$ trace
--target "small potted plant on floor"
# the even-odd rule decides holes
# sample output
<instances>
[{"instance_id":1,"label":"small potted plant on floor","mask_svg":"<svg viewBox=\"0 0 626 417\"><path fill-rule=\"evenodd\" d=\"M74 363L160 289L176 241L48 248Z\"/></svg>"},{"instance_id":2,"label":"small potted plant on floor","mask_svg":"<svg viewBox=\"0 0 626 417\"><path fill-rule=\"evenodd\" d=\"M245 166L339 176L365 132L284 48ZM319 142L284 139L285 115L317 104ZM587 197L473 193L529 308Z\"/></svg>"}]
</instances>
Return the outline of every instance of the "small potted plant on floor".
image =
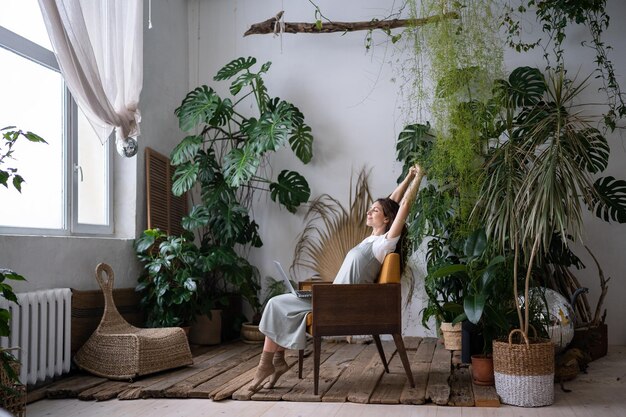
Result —
<instances>
[{"instance_id":1,"label":"small potted plant on floor","mask_svg":"<svg viewBox=\"0 0 626 417\"><path fill-rule=\"evenodd\" d=\"M246 300L252 309L252 320L242 324L241 335L242 341L249 343L262 343L264 340L264 335L260 332L258 328L262 315L264 309L270 299L285 292L284 284L280 281L278 281L271 277L266 277L265 288L262 287L258 280L250 280L249 284L243 287L242 295Z\"/></svg>"}]
</instances>

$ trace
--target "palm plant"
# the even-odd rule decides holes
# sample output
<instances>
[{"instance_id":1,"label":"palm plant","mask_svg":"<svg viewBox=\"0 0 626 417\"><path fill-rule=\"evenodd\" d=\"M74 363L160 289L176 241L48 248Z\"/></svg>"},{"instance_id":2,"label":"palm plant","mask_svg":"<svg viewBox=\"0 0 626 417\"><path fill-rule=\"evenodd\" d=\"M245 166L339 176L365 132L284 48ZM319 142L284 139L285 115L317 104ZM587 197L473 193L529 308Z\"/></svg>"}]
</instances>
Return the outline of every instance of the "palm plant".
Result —
<instances>
[{"instance_id":1,"label":"palm plant","mask_svg":"<svg viewBox=\"0 0 626 417\"><path fill-rule=\"evenodd\" d=\"M500 133L493 141L490 155L485 164L484 180L479 201L474 214L484 221L489 235L503 250L510 249L514 254L514 297L518 299L518 267L521 256L527 266L524 284L524 316L520 304L516 303L520 328L527 337L529 326L529 284L533 265L539 264L548 252L555 232L563 236L571 235L575 241L581 235L583 204L604 220L626 222L626 181L604 176L593 181L592 176L601 172L607 167L610 148L604 136L592 124L594 119L582 113L575 101L585 86L566 79L564 71L550 73L547 81L538 69L522 67L513 71L507 80L497 80L494 98L490 104Z\"/></svg>"}]
</instances>

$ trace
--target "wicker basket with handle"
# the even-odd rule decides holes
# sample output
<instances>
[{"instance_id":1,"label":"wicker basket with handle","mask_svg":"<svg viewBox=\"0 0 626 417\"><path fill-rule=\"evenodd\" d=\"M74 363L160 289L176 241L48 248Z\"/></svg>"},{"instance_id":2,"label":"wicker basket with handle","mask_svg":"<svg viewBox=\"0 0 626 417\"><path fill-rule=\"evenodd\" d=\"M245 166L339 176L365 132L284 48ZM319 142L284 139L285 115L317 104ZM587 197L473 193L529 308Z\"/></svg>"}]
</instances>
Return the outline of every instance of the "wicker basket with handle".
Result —
<instances>
[{"instance_id":1,"label":"wicker basket with handle","mask_svg":"<svg viewBox=\"0 0 626 417\"><path fill-rule=\"evenodd\" d=\"M555 352L554 345L551 341L535 337L530 339L519 329L515 329L509 334L508 341L493 341L494 374L496 390L503 403L513 405L527 407L534 407L550 405L554 400L554 358ZM523 339L523 343L513 343L513 335L519 332Z\"/></svg>"},{"instance_id":2,"label":"wicker basket with handle","mask_svg":"<svg viewBox=\"0 0 626 417\"><path fill-rule=\"evenodd\" d=\"M21 417L25 416L26 402L26 387L20 383L11 379L5 368L6 362L5 364L4 359L0 358L0 409L5 409L11 414L16 417ZM20 369L20 362L16 360L7 364L12 368L13 372L19 375ZM14 350L19 348L1 349L0 347L0 351Z\"/></svg>"}]
</instances>

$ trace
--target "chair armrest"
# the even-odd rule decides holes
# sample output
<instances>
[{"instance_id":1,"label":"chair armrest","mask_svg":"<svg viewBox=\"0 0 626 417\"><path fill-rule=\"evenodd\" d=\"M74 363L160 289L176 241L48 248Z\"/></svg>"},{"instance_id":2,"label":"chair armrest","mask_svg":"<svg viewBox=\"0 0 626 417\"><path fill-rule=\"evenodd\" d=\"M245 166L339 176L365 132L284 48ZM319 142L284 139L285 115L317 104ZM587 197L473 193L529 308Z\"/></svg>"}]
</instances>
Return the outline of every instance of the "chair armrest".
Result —
<instances>
[{"instance_id":1,"label":"chair armrest","mask_svg":"<svg viewBox=\"0 0 626 417\"><path fill-rule=\"evenodd\" d=\"M313 334L317 336L346 335L401 333L401 295L400 284L347 284L345 285L314 285L312 289L313 293L312 304L313 317L312 330Z\"/></svg>"},{"instance_id":2,"label":"chair armrest","mask_svg":"<svg viewBox=\"0 0 626 417\"><path fill-rule=\"evenodd\" d=\"M301 290L311 290L313 285L321 285L332 284L332 281L324 281L320 279L306 279L308 280L300 281L298 283L298 289Z\"/></svg>"}]
</instances>

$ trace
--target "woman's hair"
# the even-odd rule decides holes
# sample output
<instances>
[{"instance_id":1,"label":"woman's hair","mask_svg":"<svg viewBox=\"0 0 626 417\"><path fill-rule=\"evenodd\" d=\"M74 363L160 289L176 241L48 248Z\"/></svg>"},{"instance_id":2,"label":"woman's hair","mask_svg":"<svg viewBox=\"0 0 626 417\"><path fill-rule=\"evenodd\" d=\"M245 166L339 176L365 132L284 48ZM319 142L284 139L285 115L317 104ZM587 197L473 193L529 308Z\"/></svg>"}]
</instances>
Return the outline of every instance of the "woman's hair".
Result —
<instances>
[{"instance_id":1,"label":"woman's hair","mask_svg":"<svg viewBox=\"0 0 626 417\"><path fill-rule=\"evenodd\" d=\"M389 218L389 221L386 226L385 232L388 232L398 212L399 208L399 204L395 201L389 198L380 198L375 201L380 204L383 210L383 213L385 217Z\"/></svg>"},{"instance_id":2,"label":"woman's hair","mask_svg":"<svg viewBox=\"0 0 626 417\"><path fill-rule=\"evenodd\" d=\"M375 201L379 203L383 210L384 215L389 218L389 222L387 224L385 232L388 232L390 228L394 221L399 209L399 203L389 198L380 198ZM400 255L401 270L403 271L405 262L404 255L405 238L407 231L406 225L404 225L399 239L396 245L394 252Z\"/></svg>"}]
</instances>

